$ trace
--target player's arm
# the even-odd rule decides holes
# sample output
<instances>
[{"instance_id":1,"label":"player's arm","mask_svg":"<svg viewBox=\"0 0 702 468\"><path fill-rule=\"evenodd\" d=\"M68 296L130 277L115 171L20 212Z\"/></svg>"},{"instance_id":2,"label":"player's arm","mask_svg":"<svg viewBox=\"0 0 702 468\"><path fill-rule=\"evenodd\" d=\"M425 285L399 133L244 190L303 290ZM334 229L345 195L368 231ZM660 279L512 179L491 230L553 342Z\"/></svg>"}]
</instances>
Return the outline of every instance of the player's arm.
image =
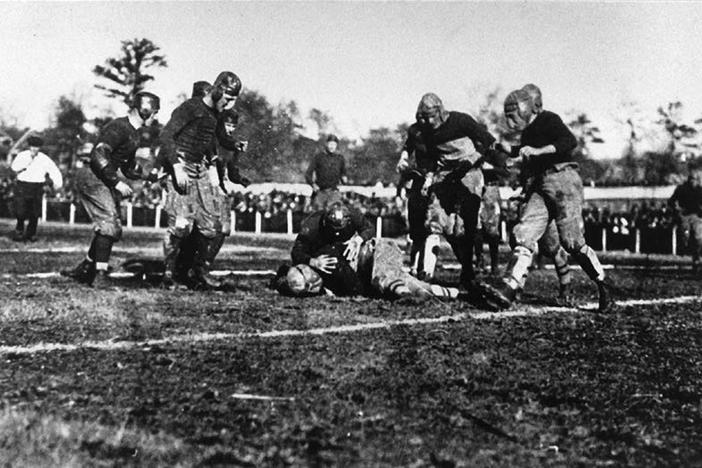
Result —
<instances>
[{"instance_id":1,"label":"player's arm","mask_svg":"<svg viewBox=\"0 0 702 468\"><path fill-rule=\"evenodd\" d=\"M114 150L124 143L129 137L124 128L117 121L113 121L106 126L101 133L97 143L93 149L90 156L90 167L95 176L100 180L108 187L114 189L121 194L122 197L126 198L132 196L132 191L131 187L118 179L117 172L117 168L112 162L112 154Z\"/></svg>"},{"instance_id":2,"label":"player's arm","mask_svg":"<svg viewBox=\"0 0 702 468\"><path fill-rule=\"evenodd\" d=\"M120 167L122 172L125 177L131 180L138 180L146 178L146 174L144 174L142 166L138 162L135 155L131 155Z\"/></svg>"},{"instance_id":3,"label":"player's arm","mask_svg":"<svg viewBox=\"0 0 702 468\"><path fill-rule=\"evenodd\" d=\"M27 169L29 165L32 161L32 158L29 152L20 152L11 163L11 170L17 174Z\"/></svg>"},{"instance_id":4,"label":"player's arm","mask_svg":"<svg viewBox=\"0 0 702 468\"><path fill-rule=\"evenodd\" d=\"M310 264L310 261L313 257L313 247L314 245L311 233L309 229L303 226L300 232L296 238L293 246L291 250L291 257L293 264Z\"/></svg>"},{"instance_id":5,"label":"player's arm","mask_svg":"<svg viewBox=\"0 0 702 468\"><path fill-rule=\"evenodd\" d=\"M187 101L175 109L172 114L170 119L161 132L159 140L161 148L162 158L171 165L179 163L179 157L176 151L176 138L185 127L197 117L191 108Z\"/></svg>"},{"instance_id":6,"label":"player's arm","mask_svg":"<svg viewBox=\"0 0 702 468\"><path fill-rule=\"evenodd\" d=\"M341 157L340 177L341 183L345 185L348 184L348 180L346 166L345 158Z\"/></svg>"},{"instance_id":7,"label":"player's arm","mask_svg":"<svg viewBox=\"0 0 702 468\"><path fill-rule=\"evenodd\" d=\"M416 139L413 127L409 127L406 140L401 151L399 159L396 165L396 171L401 174L408 172L411 168L410 158L414 153L416 149Z\"/></svg>"},{"instance_id":8,"label":"player's arm","mask_svg":"<svg viewBox=\"0 0 702 468\"><path fill-rule=\"evenodd\" d=\"M316 189L315 182L315 175L317 168L317 155L315 155L309 165L306 171L305 176L306 183L310 185L314 189Z\"/></svg>"},{"instance_id":9,"label":"player's arm","mask_svg":"<svg viewBox=\"0 0 702 468\"><path fill-rule=\"evenodd\" d=\"M239 159L239 151L234 151L231 157L227 159L226 168L227 176L230 181L236 184L239 184L246 187L252 182L248 178L241 174L238 163Z\"/></svg>"},{"instance_id":10,"label":"player's arm","mask_svg":"<svg viewBox=\"0 0 702 468\"><path fill-rule=\"evenodd\" d=\"M359 211L355 209L351 209L350 213L352 224L357 234L363 241L367 241L373 238L375 234L375 228L373 224Z\"/></svg>"},{"instance_id":11,"label":"player's arm","mask_svg":"<svg viewBox=\"0 0 702 468\"><path fill-rule=\"evenodd\" d=\"M117 172L117 168L112 162L112 155L115 149L119 148L125 141L129 137L126 133L124 128L120 126L117 121L112 121L106 125L101 132L97 142L92 151L90 157L90 168L97 178L110 188L114 188L119 181Z\"/></svg>"},{"instance_id":12,"label":"player's arm","mask_svg":"<svg viewBox=\"0 0 702 468\"><path fill-rule=\"evenodd\" d=\"M47 155L47 175L51 182L52 187L57 190L63 186L63 178L60 170L53 161Z\"/></svg>"},{"instance_id":13,"label":"player's arm","mask_svg":"<svg viewBox=\"0 0 702 468\"><path fill-rule=\"evenodd\" d=\"M496 140L484 126L480 124L468 114L462 114L459 122L462 132L472 140L477 151L484 155L488 149L493 148L496 142Z\"/></svg>"},{"instance_id":14,"label":"player's arm","mask_svg":"<svg viewBox=\"0 0 702 468\"><path fill-rule=\"evenodd\" d=\"M553 142L540 148L536 148L529 146L523 146L520 150L520 155L526 157L538 157L549 158L551 155L568 153L577 147L577 139L563 122L561 118L553 113L547 122L546 126L549 138Z\"/></svg>"}]
</instances>

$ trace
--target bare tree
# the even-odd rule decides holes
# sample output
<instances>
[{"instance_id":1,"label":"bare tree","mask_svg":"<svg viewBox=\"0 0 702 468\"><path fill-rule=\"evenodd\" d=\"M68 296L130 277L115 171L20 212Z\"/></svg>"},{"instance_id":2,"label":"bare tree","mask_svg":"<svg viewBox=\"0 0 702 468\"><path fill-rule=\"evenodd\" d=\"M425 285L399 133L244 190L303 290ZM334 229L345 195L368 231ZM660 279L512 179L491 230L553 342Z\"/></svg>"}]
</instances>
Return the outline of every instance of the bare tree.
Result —
<instances>
[{"instance_id":1,"label":"bare tree","mask_svg":"<svg viewBox=\"0 0 702 468\"><path fill-rule=\"evenodd\" d=\"M145 38L121 41L121 56L108 58L103 65L96 65L92 72L99 77L108 81L109 85L96 84L95 87L104 91L107 96L120 98L128 105L132 102L134 95L144 89L146 83L155 79L147 70L155 68L162 68L168 66L165 56L157 52L161 49L150 40Z\"/></svg>"}]
</instances>

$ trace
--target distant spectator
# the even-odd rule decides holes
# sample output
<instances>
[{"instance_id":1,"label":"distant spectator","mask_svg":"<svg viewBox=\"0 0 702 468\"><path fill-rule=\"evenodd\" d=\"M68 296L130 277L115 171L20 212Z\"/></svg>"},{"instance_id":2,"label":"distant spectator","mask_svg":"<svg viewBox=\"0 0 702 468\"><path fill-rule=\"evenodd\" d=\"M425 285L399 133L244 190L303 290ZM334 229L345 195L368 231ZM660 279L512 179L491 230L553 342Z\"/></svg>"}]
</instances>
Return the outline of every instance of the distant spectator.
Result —
<instances>
[{"instance_id":1,"label":"distant spectator","mask_svg":"<svg viewBox=\"0 0 702 468\"><path fill-rule=\"evenodd\" d=\"M35 242L36 238L38 219L41 214L41 203L45 184L50 184L57 189L63 185L63 179L60 171L54 162L45 154L40 151L43 141L40 137L32 135L27 140L29 148L19 153L12 163L11 168L17 175L17 183L14 196L14 206L17 223L12 238L16 241L22 241ZM27 224L25 229L25 220Z\"/></svg>"},{"instance_id":2,"label":"distant spectator","mask_svg":"<svg viewBox=\"0 0 702 468\"><path fill-rule=\"evenodd\" d=\"M315 155L308 168L305 177L308 184L312 186L313 192L312 198L313 202L313 210L320 210L333 203L341 201L341 195L338 188L339 184L347 184L346 171L346 164L343 156L336 152L338 146L339 140L335 135L329 135L326 141L325 150Z\"/></svg>"},{"instance_id":3,"label":"distant spectator","mask_svg":"<svg viewBox=\"0 0 702 468\"><path fill-rule=\"evenodd\" d=\"M687 181L677 187L669 200L669 206L678 211L680 218L680 225L688 248L692 256L692 268L695 273L700 273L700 257L702 253L702 170L695 170L690 173Z\"/></svg>"}]
</instances>

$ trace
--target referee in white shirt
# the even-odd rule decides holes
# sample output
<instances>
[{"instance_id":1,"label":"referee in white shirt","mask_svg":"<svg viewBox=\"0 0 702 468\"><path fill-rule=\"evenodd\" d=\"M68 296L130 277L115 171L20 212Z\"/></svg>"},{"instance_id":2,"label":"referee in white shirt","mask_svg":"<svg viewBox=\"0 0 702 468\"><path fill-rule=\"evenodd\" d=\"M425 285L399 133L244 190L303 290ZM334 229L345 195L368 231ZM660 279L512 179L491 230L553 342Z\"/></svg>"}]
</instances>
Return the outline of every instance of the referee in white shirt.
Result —
<instances>
[{"instance_id":1,"label":"referee in white shirt","mask_svg":"<svg viewBox=\"0 0 702 468\"><path fill-rule=\"evenodd\" d=\"M11 164L11 168L17 175L14 197L14 208L17 221L16 228L12 239L16 241L27 241L32 242L36 241L36 235L38 220L41 214L41 204L44 185L48 182L52 184L55 190L61 188L63 184L63 179L60 171L52 159L40 151L43 142L42 138L32 135L27 140L29 149L19 153ZM25 221L28 222L25 230Z\"/></svg>"}]
</instances>

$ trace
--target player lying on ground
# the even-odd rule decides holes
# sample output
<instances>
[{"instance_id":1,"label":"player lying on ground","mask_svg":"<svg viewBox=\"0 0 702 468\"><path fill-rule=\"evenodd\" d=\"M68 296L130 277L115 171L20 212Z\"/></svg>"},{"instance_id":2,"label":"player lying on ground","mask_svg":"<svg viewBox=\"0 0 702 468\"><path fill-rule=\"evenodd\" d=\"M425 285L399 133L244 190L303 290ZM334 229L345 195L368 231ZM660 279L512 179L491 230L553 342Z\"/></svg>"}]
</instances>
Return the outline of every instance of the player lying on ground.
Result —
<instances>
[{"instance_id":1,"label":"player lying on ground","mask_svg":"<svg viewBox=\"0 0 702 468\"><path fill-rule=\"evenodd\" d=\"M458 297L458 290L429 284L413 277L403 270L402 253L395 243L387 240L373 241L374 228L371 223L356 210L351 209L340 201L329 206L326 210L313 213L303 221L291 253L294 266L285 265L280 268L272 286L283 294L297 296L322 294L326 290L338 296L367 295L395 298L407 296L453 298Z\"/></svg>"}]
</instances>

